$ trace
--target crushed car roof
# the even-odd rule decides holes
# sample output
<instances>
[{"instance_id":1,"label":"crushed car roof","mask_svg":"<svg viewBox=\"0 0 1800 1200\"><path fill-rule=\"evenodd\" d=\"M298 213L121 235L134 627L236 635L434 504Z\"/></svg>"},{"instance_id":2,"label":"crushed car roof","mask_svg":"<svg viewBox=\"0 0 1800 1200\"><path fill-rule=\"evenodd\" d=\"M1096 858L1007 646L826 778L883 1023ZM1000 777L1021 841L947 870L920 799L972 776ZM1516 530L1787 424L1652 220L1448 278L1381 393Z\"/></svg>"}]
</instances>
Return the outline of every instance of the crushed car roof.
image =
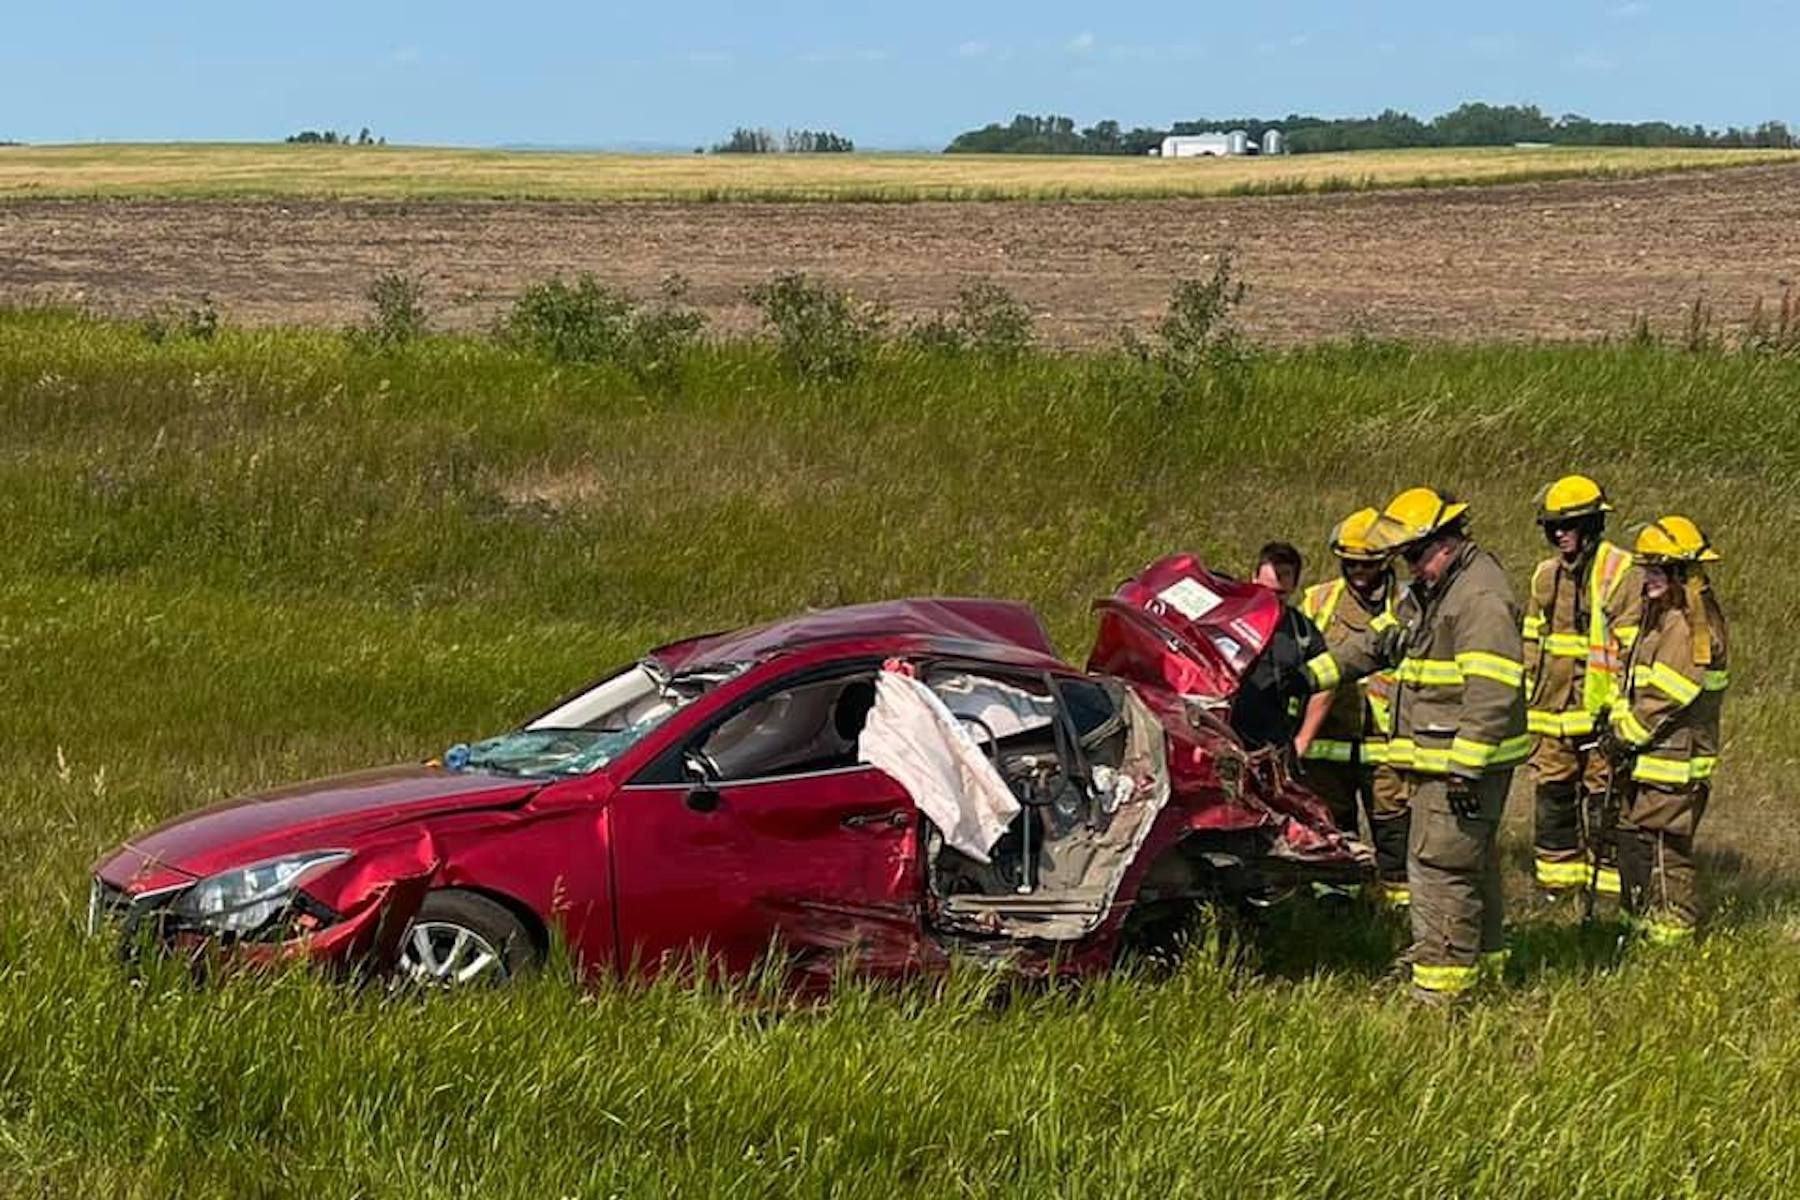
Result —
<instances>
[{"instance_id":1,"label":"crushed car roof","mask_svg":"<svg viewBox=\"0 0 1800 1200\"><path fill-rule=\"evenodd\" d=\"M1062 665L1036 612L1026 604L1008 601L964 598L915 598L812 611L759 626L701 636L669 644L652 652L650 657L671 672L684 672L712 666L760 661L788 652L829 642L893 641L918 643L919 648L957 652L1014 661L1022 658L1047 665Z\"/></svg>"}]
</instances>

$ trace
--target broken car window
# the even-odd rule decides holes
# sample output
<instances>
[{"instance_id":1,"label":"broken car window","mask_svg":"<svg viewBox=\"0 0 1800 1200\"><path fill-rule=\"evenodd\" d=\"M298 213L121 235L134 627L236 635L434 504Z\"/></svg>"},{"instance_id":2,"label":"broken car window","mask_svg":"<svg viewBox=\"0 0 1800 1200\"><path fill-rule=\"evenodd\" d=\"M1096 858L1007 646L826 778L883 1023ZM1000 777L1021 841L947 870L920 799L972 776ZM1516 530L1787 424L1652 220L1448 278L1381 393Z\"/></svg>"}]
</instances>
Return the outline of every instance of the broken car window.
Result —
<instances>
[{"instance_id":1,"label":"broken car window","mask_svg":"<svg viewBox=\"0 0 1800 1200\"><path fill-rule=\"evenodd\" d=\"M741 780L849 767L857 764L857 741L876 696L871 672L851 676L812 681L761 696L728 718L708 735L698 751L711 777L722 780Z\"/></svg>"},{"instance_id":2,"label":"broken car window","mask_svg":"<svg viewBox=\"0 0 1800 1200\"><path fill-rule=\"evenodd\" d=\"M467 765L474 768L528 776L573 776L601 769L663 722L729 676L729 671L666 678L650 664L638 664L571 698L520 729L472 744L468 750Z\"/></svg>"}]
</instances>

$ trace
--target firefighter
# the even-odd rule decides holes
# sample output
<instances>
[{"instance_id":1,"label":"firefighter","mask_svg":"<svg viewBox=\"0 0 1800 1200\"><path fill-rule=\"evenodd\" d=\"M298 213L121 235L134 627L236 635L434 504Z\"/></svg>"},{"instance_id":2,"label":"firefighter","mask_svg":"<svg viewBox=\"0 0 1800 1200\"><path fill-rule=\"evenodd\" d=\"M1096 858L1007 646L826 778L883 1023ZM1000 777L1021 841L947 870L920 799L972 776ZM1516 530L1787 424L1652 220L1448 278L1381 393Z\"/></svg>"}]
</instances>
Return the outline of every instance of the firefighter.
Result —
<instances>
[{"instance_id":1,"label":"firefighter","mask_svg":"<svg viewBox=\"0 0 1800 1200\"><path fill-rule=\"evenodd\" d=\"M1407 810L1399 777L1386 763L1393 681L1391 672L1376 672L1355 683L1339 683L1317 736L1310 738L1303 752L1307 783L1325 800L1340 828L1355 834L1360 811L1368 816L1382 899L1400 907L1408 901L1406 878ZM1299 608L1323 632L1327 645L1335 648L1350 639L1367 636L1373 622L1392 623L1399 590L1386 552L1375 549L1368 538L1380 515L1370 507L1348 516L1333 529L1329 547L1340 563L1340 576L1306 589Z\"/></svg>"},{"instance_id":2,"label":"firefighter","mask_svg":"<svg viewBox=\"0 0 1800 1200\"><path fill-rule=\"evenodd\" d=\"M1705 565L1721 559L1700 529L1688 518L1672 514L1650 524L1635 540L1635 557L1644 574L1644 630L1627 659L1621 692L1611 704L1608 741L1627 783L1618 832L1618 853L1625 918L1655 944L1690 939L1700 918L1693 840L1706 807L1720 748L1720 713L1728 682L1726 622L1707 579Z\"/></svg>"},{"instance_id":3,"label":"firefighter","mask_svg":"<svg viewBox=\"0 0 1800 1200\"><path fill-rule=\"evenodd\" d=\"M1401 620L1344 643L1336 653L1345 674L1360 678L1392 665L1396 681L1388 759L1401 781L1411 814L1407 866L1413 943L1406 956L1415 997L1451 1001L1464 995L1483 977L1497 977L1505 963L1503 904L1496 833L1513 771L1529 754L1522 686L1524 670L1519 608L1500 563L1469 539L1467 504L1423 486L1400 493L1385 507L1371 535L1373 546L1400 554L1413 576Z\"/></svg>"},{"instance_id":4,"label":"firefighter","mask_svg":"<svg viewBox=\"0 0 1800 1200\"><path fill-rule=\"evenodd\" d=\"M1587 887L1590 851L1598 872L1593 884L1600 894L1619 894L1615 849L1604 836L1600 810L1608 785L1609 762L1593 746L1617 689L1621 660L1638 634L1644 577L1627 552L1604 539L1606 516L1613 509L1600 485L1584 475L1568 475L1549 485L1539 495L1537 520L1555 553L1540 563L1533 574L1523 625L1528 729L1536 738L1530 762L1535 788L1534 861L1536 883L1550 893Z\"/></svg>"}]
</instances>

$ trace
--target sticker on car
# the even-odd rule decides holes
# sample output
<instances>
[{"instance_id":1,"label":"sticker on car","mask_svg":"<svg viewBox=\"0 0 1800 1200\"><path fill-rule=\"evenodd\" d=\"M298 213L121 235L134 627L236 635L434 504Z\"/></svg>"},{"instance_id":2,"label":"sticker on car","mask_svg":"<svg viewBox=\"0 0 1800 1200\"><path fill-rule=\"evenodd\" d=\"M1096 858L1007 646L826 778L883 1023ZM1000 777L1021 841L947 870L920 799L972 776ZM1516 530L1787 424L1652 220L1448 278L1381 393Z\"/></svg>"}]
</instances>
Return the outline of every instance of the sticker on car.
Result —
<instances>
[{"instance_id":1,"label":"sticker on car","mask_svg":"<svg viewBox=\"0 0 1800 1200\"><path fill-rule=\"evenodd\" d=\"M1191 621L1197 620L1222 603L1221 597L1194 579L1184 578L1157 593L1157 600L1168 608L1173 608Z\"/></svg>"}]
</instances>

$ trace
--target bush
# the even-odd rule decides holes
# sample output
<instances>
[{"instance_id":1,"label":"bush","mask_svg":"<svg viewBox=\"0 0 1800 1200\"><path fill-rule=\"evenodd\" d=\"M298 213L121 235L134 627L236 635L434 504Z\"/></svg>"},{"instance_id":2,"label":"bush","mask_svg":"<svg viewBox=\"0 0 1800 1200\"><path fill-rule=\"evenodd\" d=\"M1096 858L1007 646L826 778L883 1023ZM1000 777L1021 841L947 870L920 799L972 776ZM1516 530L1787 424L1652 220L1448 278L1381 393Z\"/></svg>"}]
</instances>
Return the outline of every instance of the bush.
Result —
<instances>
[{"instance_id":1,"label":"bush","mask_svg":"<svg viewBox=\"0 0 1800 1200\"><path fill-rule=\"evenodd\" d=\"M138 328L146 339L157 344L178 340L209 342L216 338L221 322L220 313L210 297L203 294L197 303L178 313L173 313L163 310L153 310L139 321Z\"/></svg>"},{"instance_id":2,"label":"bush","mask_svg":"<svg viewBox=\"0 0 1800 1200\"><path fill-rule=\"evenodd\" d=\"M1148 341L1129 329L1121 332L1122 347L1131 358L1160 375L1160 389L1169 400L1215 383L1235 392L1242 387L1251 351L1234 324L1233 313L1247 295L1247 285L1234 277L1233 255L1221 252L1209 279L1182 279L1173 288L1167 310Z\"/></svg>"},{"instance_id":3,"label":"bush","mask_svg":"<svg viewBox=\"0 0 1800 1200\"><path fill-rule=\"evenodd\" d=\"M1004 288L990 281L981 281L960 289L955 309L915 324L908 330L908 341L919 349L941 353L971 352L998 361L1015 362L1032 349L1035 339L1032 316L1028 308Z\"/></svg>"},{"instance_id":4,"label":"bush","mask_svg":"<svg viewBox=\"0 0 1800 1200\"><path fill-rule=\"evenodd\" d=\"M563 363L616 364L647 384L672 383L687 352L696 344L706 322L703 316L686 303L687 284L680 275L670 275L663 283L658 304L647 308L628 294L608 287L586 273L570 284L558 278L527 288L501 323L498 336L506 344Z\"/></svg>"},{"instance_id":5,"label":"bush","mask_svg":"<svg viewBox=\"0 0 1800 1200\"><path fill-rule=\"evenodd\" d=\"M366 323L347 331L352 344L361 348L383 351L399 348L415 340L426 332L427 312L424 303L424 284L418 277L396 272L379 275L364 293L372 311Z\"/></svg>"},{"instance_id":6,"label":"bush","mask_svg":"<svg viewBox=\"0 0 1800 1200\"><path fill-rule=\"evenodd\" d=\"M797 272L783 273L749 291L748 297L774 332L782 365L804 380L845 380L855 376L879 344L886 325L885 313L879 305L857 301L850 293Z\"/></svg>"}]
</instances>

